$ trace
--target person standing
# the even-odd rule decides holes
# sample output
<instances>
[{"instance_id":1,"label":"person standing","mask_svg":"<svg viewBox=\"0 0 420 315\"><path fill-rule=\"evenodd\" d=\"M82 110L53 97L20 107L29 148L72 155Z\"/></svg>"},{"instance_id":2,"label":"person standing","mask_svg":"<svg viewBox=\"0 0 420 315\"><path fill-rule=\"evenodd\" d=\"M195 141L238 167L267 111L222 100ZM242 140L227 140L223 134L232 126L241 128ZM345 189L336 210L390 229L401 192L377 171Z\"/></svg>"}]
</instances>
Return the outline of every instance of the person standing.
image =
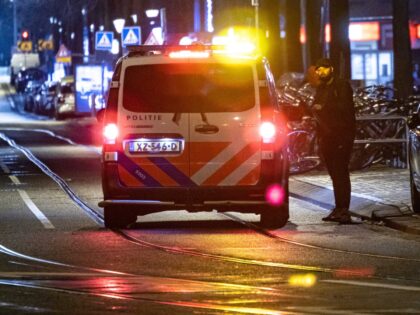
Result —
<instances>
[{"instance_id":1,"label":"person standing","mask_svg":"<svg viewBox=\"0 0 420 315\"><path fill-rule=\"evenodd\" d=\"M343 224L347 224L352 222L349 210L351 197L351 185L349 169L349 163L355 137L355 133L356 123L352 88L348 81L334 77L334 69L330 60L323 58L316 62L315 69L315 73L319 83L316 87L316 91L314 100L311 110L317 121L320 151L324 159L327 169L332 181L334 191L335 207L330 214L322 219L324 221L331 221Z\"/></svg>"}]
</instances>

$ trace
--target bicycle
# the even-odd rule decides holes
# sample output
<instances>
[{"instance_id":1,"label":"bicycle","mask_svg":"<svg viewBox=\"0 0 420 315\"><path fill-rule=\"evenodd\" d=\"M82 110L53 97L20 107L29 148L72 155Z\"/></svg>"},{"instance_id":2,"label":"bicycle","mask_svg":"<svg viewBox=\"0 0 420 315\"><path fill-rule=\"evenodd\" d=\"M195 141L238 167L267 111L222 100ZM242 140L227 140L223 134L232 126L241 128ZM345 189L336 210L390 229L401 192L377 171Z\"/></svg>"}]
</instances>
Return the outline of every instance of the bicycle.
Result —
<instances>
[{"instance_id":1,"label":"bicycle","mask_svg":"<svg viewBox=\"0 0 420 315\"><path fill-rule=\"evenodd\" d=\"M321 159L317 153L318 151L318 146L316 134L316 125L314 119L308 116L304 116L301 121L288 122L289 129L291 130L288 134L288 146L289 170L290 174L299 174L307 172L317 168L321 165Z\"/></svg>"}]
</instances>

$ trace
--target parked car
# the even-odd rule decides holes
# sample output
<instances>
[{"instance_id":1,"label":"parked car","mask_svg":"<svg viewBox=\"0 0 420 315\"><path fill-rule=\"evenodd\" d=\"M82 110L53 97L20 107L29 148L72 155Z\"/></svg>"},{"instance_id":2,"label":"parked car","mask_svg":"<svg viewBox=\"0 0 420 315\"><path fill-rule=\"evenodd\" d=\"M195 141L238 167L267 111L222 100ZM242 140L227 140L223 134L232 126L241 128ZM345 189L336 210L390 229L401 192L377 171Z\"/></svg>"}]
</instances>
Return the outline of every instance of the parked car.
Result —
<instances>
[{"instance_id":1,"label":"parked car","mask_svg":"<svg viewBox=\"0 0 420 315\"><path fill-rule=\"evenodd\" d=\"M75 115L75 90L74 81L68 80L62 80L57 86L57 92L56 97L54 101L54 107L53 116L58 120L66 118Z\"/></svg>"},{"instance_id":2,"label":"parked car","mask_svg":"<svg viewBox=\"0 0 420 315\"><path fill-rule=\"evenodd\" d=\"M37 81L41 83L42 83L47 80L47 74L43 71L37 68L29 68L29 69L18 71L20 72L16 75L15 82L15 88L17 93L23 93L25 90L27 84L31 81Z\"/></svg>"},{"instance_id":3,"label":"parked car","mask_svg":"<svg viewBox=\"0 0 420 315\"><path fill-rule=\"evenodd\" d=\"M38 81L32 81L32 80L27 83L23 95L24 110L28 112L34 112L36 99L37 97L38 91L40 90L42 83Z\"/></svg>"},{"instance_id":4,"label":"parked car","mask_svg":"<svg viewBox=\"0 0 420 315\"><path fill-rule=\"evenodd\" d=\"M408 122L409 132L409 144L408 148L409 160L410 184L412 207L414 212L420 213L420 109L419 105L419 110L410 117Z\"/></svg>"},{"instance_id":5,"label":"parked car","mask_svg":"<svg viewBox=\"0 0 420 315\"><path fill-rule=\"evenodd\" d=\"M34 113L39 114L48 115L52 116L54 112L55 108L55 99L57 98L58 90L58 82L47 81L43 83L40 88L36 93L34 97L34 107L33 109Z\"/></svg>"}]
</instances>

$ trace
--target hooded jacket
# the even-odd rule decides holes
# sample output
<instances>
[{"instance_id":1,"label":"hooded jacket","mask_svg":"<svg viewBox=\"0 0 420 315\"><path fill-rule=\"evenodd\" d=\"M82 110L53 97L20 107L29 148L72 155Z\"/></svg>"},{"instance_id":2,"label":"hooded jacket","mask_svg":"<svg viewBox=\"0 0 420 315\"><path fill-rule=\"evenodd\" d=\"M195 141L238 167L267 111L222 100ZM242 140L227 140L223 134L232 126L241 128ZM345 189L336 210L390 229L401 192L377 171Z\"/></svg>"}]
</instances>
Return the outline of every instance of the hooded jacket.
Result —
<instances>
[{"instance_id":1,"label":"hooded jacket","mask_svg":"<svg viewBox=\"0 0 420 315\"><path fill-rule=\"evenodd\" d=\"M353 96L353 91L348 81L336 78L329 84L322 84L317 87L314 102L313 104L318 104L322 105L322 109L314 113L316 119L318 124L319 134L320 138L329 138L354 140L356 124Z\"/></svg>"}]
</instances>

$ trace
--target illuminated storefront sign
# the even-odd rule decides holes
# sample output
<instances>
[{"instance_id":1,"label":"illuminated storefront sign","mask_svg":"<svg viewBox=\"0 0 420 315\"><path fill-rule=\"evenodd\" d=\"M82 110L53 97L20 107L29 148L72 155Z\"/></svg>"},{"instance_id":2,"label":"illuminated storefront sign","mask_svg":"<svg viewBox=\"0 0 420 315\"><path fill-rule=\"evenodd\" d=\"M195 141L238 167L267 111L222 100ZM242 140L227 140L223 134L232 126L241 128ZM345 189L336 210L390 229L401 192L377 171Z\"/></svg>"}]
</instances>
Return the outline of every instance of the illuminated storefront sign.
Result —
<instances>
[{"instance_id":1,"label":"illuminated storefront sign","mask_svg":"<svg viewBox=\"0 0 420 315\"><path fill-rule=\"evenodd\" d=\"M349 26L349 37L351 41L376 41L380 40L380 22L351 22ZM325 41L330 44L331 41L331 26L329 23L325 25ZM419 28L417 25L417 33L419 37Z\"/></svg>"},{"instance_id":2,"label":"illuminated storefront sign","mask_svg":"<svg viewBox=\"0 0 420 315\"><path fill-rule=\"evenodd\" d=\"M325 31L324 29L325 35L325 41L326 43L330 43L331 41L331 26L329 23L325 25Z\"/></svg>"},{"instance_id":3,"label":"illuminated storefront sign","mask_svg":"<svg viewBox=\"0 0 420 315\"><path fill-rule=\"evenodd\" d=\"M302 44L306 44L306 39L307 41L306 34L306 30L305 25L301 25L300 28L300 43Z\"/></svg>"},{"instance_id":4,"label":"illuminated storefront sign","mask_svg":"<svg viewBox=\"0 0 420 315\"><path fill-rule=\"evenodd\" d=\"M380 26L379 22L354 22L349 24L349 37L351 41L378 41L380 38Z\"/></svg>"}]
</instances>

